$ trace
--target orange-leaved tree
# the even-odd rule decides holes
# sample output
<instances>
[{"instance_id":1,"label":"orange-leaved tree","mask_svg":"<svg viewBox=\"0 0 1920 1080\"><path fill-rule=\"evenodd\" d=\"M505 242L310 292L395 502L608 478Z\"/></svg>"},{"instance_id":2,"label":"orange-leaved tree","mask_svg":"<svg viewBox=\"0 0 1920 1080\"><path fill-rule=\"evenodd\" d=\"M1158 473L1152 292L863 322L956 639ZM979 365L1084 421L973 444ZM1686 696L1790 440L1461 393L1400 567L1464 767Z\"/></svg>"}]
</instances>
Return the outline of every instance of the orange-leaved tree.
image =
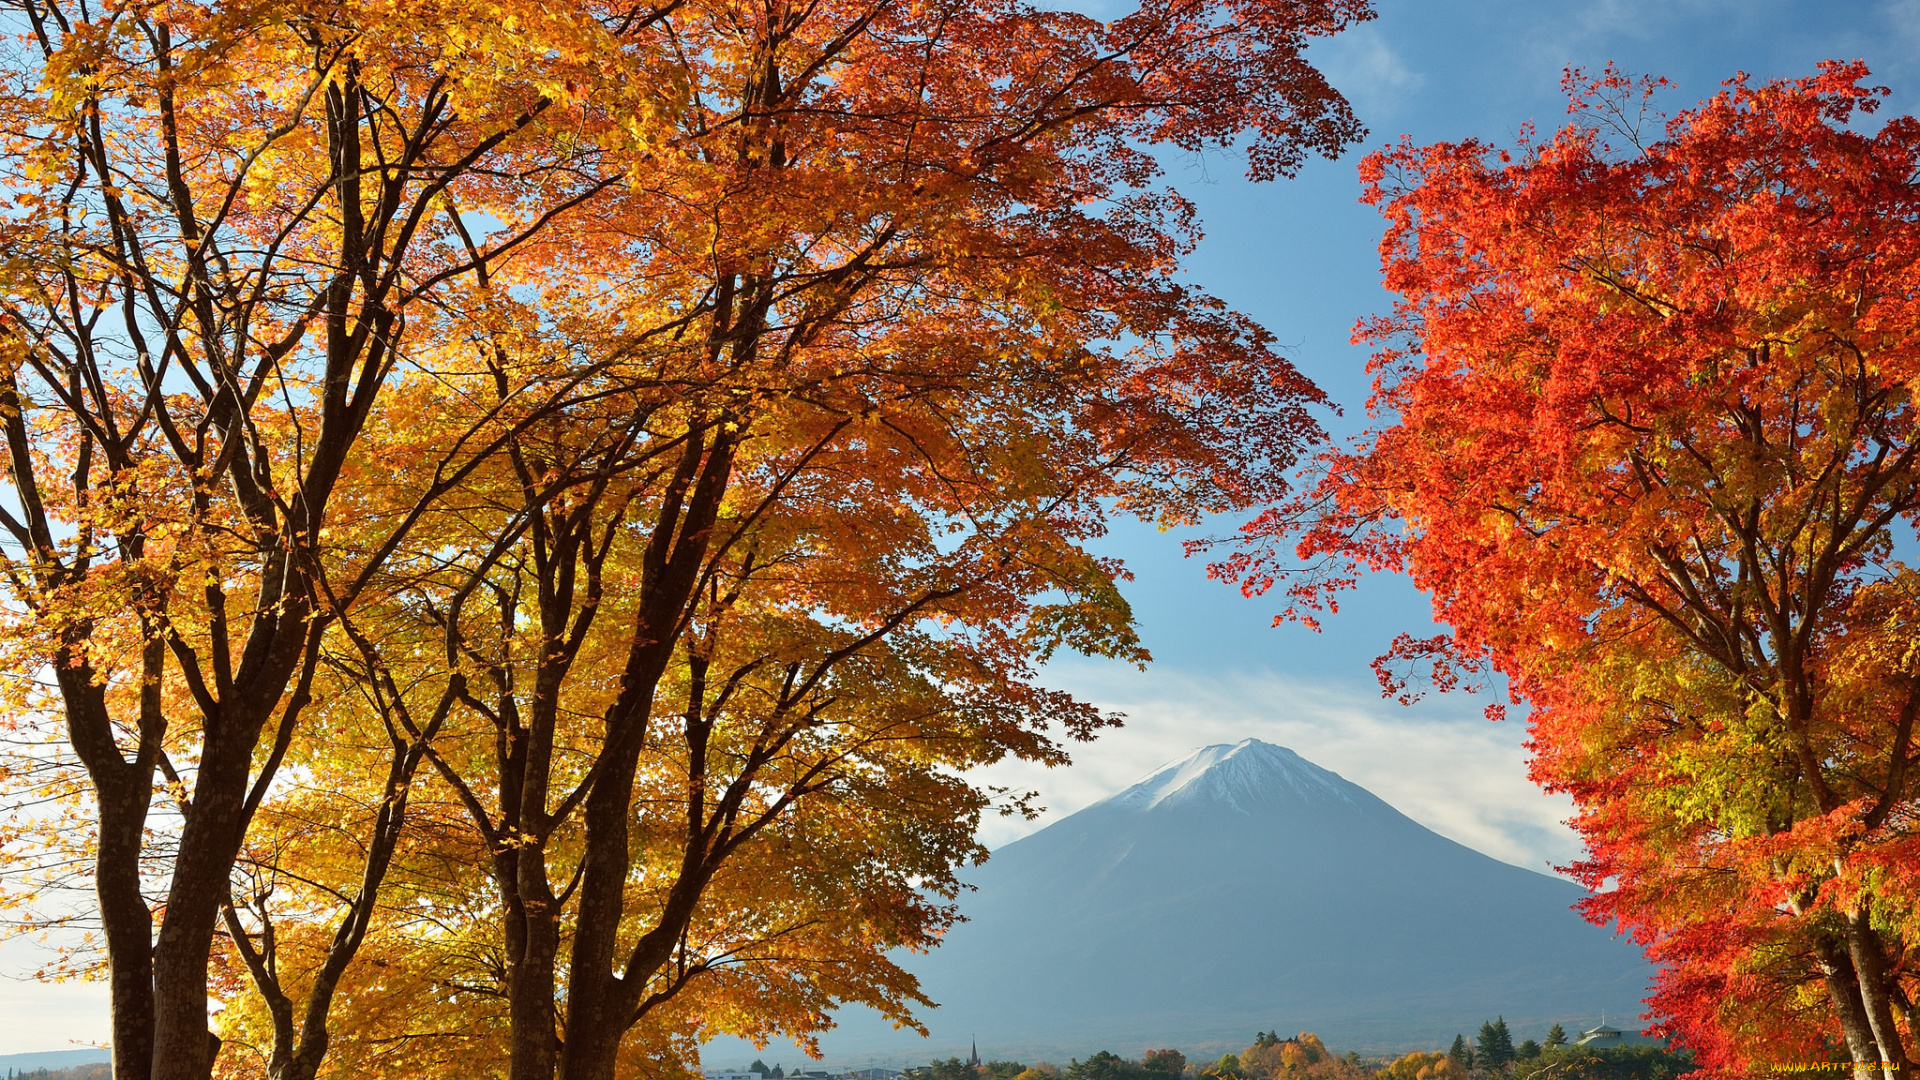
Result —
<instances>
[{"instance_id":1,"label":"orange-leaved tree","mask_svg":"<svg viewBox=\"0 0 1920 1080\"><path fill-rule=\"evenodd\" d=\"M1444 1051L1421 1052L1415 1051L1402 1056L1375 1075L1386 1080L1467 1080L1467 1070Z\"/></svg>"},{"instance_id":2,"label":"orange-leaved tree","mask_svg":"<svg viewBox=\"0 0 1920 1080\"><path fill-rule=\"evenodd\" d=\"M1274 1033L1262 1033L1253 1044L1239 1053L1238 1059L1243 1075L1270 1080L1317 1078L1321 1080L1353 1080L1366 1074L1358 1065L1334 1056L1314 1033L1303 1032L1283 1040Z\"/></svg>"},{"instance_id":3,"label":"orange-leaved tree","mask_svg":"<svg viewBox=\"0 0 1920 1080\"><path fill-rule=\"evenodd\" d=\"M125 1080L199 1080L218 1052L208 1029L208 964L236 857L311 703L329 637L362 601L421 516L532 421L604 392L594 366L486 368L482 358L433 350L449 333L442 295L619 181L625 162L645 156L649 129L682 98L625 5L542 3L511 15L463 3L111 3L7 2L10 60L0 95L0 436L4 436L0 624L5 722L27 751L0 761L7 783L27 800L8 821L8 845L55 849L12 868L48 867L92 889L111 990L114 1073ZM438 458L418 461L417 505L374 519L349 481L370 423L414 422L388 395L397 381L487 371L503 388L487 409L444 415ZM360 944L384 859L376 845L342 911L328 963L306 989L312 1046L323 1047L331 985ZM64 801L73 820L29 808L40 794ZM419 763L418 746L398 759L393 791ZM62 919L68 911L28 908L28 918Z\"/></svg>"},{"instance_id":4,"label":"orange-leaved tree","mask_svg":"<svg viewBox=\"0 0 1920 1080\"><path fill-rule=\"evenodd\" d=\"M1375 346L1375 429L1329 459L1318 490L1261 518L1219 570L1256 592L1314 559L1288 586L1303 613L1368 567L1408 571L1452 633L1425 640L1403 637L1379 666L1389 686L1423 667L1445 683L1491 667L1530 708L1534 778L1573 795L1590 858L1571 869L1594 890L1587 914L1629 929L1661 964L1652 1015L1712 1067L1729 1071L1841 1054L1864 1078L1905 1068L1916 1029L1914 721L1920 694L1913 630L1919 575L1902 560L1920 507L1920 187L1920 125L1903 116L1870 131L1861 121L1878 100L1859 65L1828 64L1812 79L1753 85L1744 80L1659 127L1645 110L1656 85L1609 74L1575 90L1580 119L1550 138L1503 151L1476 142L1386 149L1368 161L1369 196L1390 221L1382 256L1396 308L1358 331Z\"/></svg>"},{"instance_id":5,"label":"orange-leaved tree","mask_svg":"<svg viewBox=\"0 0 1920 1080\"><path fill-rule=\"evenodd\" d=\"M989 798L955 773L1011 753L1051 762L1103 721L1090 707L1038 686L1034 666L1058 647L1141 660L1115 564L1086 550L1115 512L1173 523L1280 498L1318 396L1253 324L1173 276L1196 236L1190 206L1160 182L1151 144L1200 149L1245 139L1255 176L1273 177L1358 135L1347 105L1300 56L1306 42L1368 14L1352 0L1148 4L1112 22L1007 3L662 4L631 22L678 97L621 185L500 258L473 248L474 273L440 303L445 342L374 423L351 485L370 526L405 516L411 531L390 549L343 528L343 549L388 552L366 575L371 595L318 644L326 723L292 738L299 776L268 794L227 914L233 991L220 1023L281 1076L314 1068L292 1003L330 969L323 911L357 892L363 850L383 850L389 901L359 922L378 959L338 981L354 1068L417 1076L492 1057L516 1080L612 1077L624 1056L684 1057L699 1033L804 1034L822 1027L833 1002L864 1000L905 1021L919 994L886 950L935 942ZM489 415L517 392L494 371L585 371L588 399L505 432L502 452L463 474L457 498L422 502L466 415ZM353 786L353 760L415 785L405 804L415 824L362 839L397 822L391 785Z\"/></svg>"}]
</instances>

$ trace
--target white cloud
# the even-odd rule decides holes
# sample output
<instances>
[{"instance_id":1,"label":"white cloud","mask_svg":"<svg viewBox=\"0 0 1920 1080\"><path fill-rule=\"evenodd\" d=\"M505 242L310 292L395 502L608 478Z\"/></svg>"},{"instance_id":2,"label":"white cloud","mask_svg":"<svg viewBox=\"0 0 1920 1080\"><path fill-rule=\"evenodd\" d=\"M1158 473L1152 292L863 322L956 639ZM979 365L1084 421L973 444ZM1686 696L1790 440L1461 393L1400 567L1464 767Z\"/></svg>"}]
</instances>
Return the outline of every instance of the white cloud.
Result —
<instances>
[{"instance_id":1,"label":"white cloud","mask_svg":"<svg viewBox=\"0 0 1920 1080\"><path fill-rule=\"evenodd\" d=\"M1882 7L1883 16L1890 27L1906 46L1911 47L1920 44L1920 0L1891 0Z\"/></svg>"},{"instance_id":2,"label":"white cloud","mask_svg":"<svg viewBox=\"0 0 1920 1080\"><path fill-rule=\"evenodd\" d=\"M1308 55L1335 87L1353 104L1363 121L1372 122L1393 117L1426 81L1425 76L1411 69L1374 23L1351 28L1336 36L1313 43Z\"/></svg>"},{"instance_id":3,"label":"white cloud","mask_svg":"<svg viewBox=\"0 0 1920 1080\"><path fill-rule=\"evenodd\" d=\"M983 781L1038 792L1049 811L1035 822L1003 818L987 821L982 834L991 847L1003 844L1120 790L1201 746L1252 737L1280 744L1362 786L1432 830L1503 861L1542 871L1580 856L1580 841L1564 823L1573 810L1568 798L1545 795L1525 777L1524 728L1519 720L1490 723L1479 713L1484 701L1440 696L1409 708L1349 690L1270 673L1211 676L1160 670L1143 674L1110 666L1078 665L1050 668L1052 683L1127 716L1126 726L1074 751L1075 765L1055 771L1015 761L980 772Z\"/></svg>"}]
</instances>

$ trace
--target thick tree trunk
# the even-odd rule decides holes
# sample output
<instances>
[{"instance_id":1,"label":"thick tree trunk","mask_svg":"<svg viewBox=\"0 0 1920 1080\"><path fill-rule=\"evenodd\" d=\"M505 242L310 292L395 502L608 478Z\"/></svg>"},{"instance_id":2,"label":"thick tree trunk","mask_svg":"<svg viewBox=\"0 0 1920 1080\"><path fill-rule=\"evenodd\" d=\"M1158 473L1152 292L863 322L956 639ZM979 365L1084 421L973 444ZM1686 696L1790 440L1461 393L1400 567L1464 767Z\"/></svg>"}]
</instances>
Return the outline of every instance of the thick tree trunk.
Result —
<instances>
[{"instance_id":1,"label":"thick tree trunk","mask_svg":"<svg viewBox=\"0 0 1920 1080\"><path fill-rule=\"evenodd\" d=\"M1848 952L1856 974L1864 1012L1875 1042L1876 1056L1886 1080L1897 1080L1909 1064L1895 1017L1887 970L1884 943L1871 925L1869 912L1864 904L1847 916Z\"/></svg>"},{"instance_id":2,"label":"thick tree trunk","mask_svg":"<svg viewBox=\"0 0 1920 1080\"><path fill-rule=\"evenodd\" d=\"M1861 994L1858 980L1848 953L1834 936L1815 933L1814 953L1822 971L1829 995L1841 1023L1843 1035L1853 1066L1854 1080L1880 1080L1880 1069L1876 1067L1878 1052Z\"/></svg>"},{"instance_id":3,"label":"thick tree trunk","mask_svg":"<svg viewBox=\"0 0 1920 1080\"><path fill-rule=\"evenodd\" d=\"M613 750L620 760L610 762L585 803L587 853L568 981L567 1040L559 1062L559 1080L612 1080L619 1043L632 1022L630 1011L621 1009L621 983L614 970L618 933L624 910L626 880L630 866L628 821L633 780L637 766L637 746Z\"/></svg>"},{"instance_id":4,"label":"thick tree trunk","mask_svg":"<svg viewBox=\"0 0 1920 1080\"><path fill-rule=\"evenodd\" d=\"M630 1024L626 1019L606 1016L607 999L603 997L596 1002L570 1003L568 1037L559 1065L559 1080L614 1080L619 1046Z\"/></svg>"},{"instance_id":5,"label":"thick tree trunk","mask_svg":"<svg viewBox=\"0 0 1920 1080\"><path fill-rule=\"evenodd\" d=\"M516 852L516 899L521 918L520 951L511 968L508 990L510 1037L509 1080L553 1080L557 1055L555 1015L556 968L559 949L557 907L546 877L544 850L528 846Z\"/></svg>"},{"instance_id":6,"label":"thick tree trunk","mask_svg":"<svg viewBox=\"0 0 1920 1080\"><path fill-rule=\"evenodd\" d=\"M229 878L238 850L257 725L229 720L211 725L180 840L163 922L153 950L155 1013L152 1080L207 1080L218 1044L208 1029L208 974L213 937L229 890Z\"/></svg>"},{"instance_id":7,"label":"thick tree trunk","mask_svg":"<svg viewBox=\"0 0 1920 1080\"><path fill-rule=\"evenodd\" d=\"M95 858L96 890L108 958L112 1041L112 1075L120 1080L148 1080L152 1068L154 1031L154 993L152 959L152 914L140 890L139 860L152 788L150 778L137 777L135 767L127 767L125 775L108 784L96 784L100 823L98 847Z\"/></svg>"}]
</instances>

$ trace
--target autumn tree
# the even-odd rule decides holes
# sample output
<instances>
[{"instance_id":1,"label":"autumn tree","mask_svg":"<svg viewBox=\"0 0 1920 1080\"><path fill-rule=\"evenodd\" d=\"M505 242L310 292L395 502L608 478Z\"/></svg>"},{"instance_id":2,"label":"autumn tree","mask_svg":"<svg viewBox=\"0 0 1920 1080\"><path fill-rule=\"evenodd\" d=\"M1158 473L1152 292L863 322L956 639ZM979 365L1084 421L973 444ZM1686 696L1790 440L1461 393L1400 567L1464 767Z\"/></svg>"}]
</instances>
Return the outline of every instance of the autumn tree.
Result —
<instances>
[{"instance_id":1,"label":"autumn tree","mask_svg":"<svg viewBox=\"0 0 1920 1080\"><path fill-rule=\"evenodd\" d=\"M1183 1076L1187 1063L1185 1055L1178 1049L1151 1049L1144 1052L1140 1060L1140 1066L1148 1072L1159 1073L1174 1077Z\"/></svg>"},{"instance_id":2,"label":"autumn tree","mask_svg":"<svg viewBox=\"0 0 1920 1080\"><path fill-rule=\"evenodd\" d=\"M1301 1038L1280 1039L1276 1034L1269 1036L1264 1033L1237 1055L1241 1068L1249 1075L1263 1077L1282 1075L1292 1068L1322 1060L1327 1057L1324 1047L1319 1045L1317 1039L1311 1044L1304 1044Z\"/></svg>"},{"instance_id":3,"label":"autumn tree","mask_svg":"<svg viewBox=\"0 0 1920 1080\"><path fill-rule=\"evenodd\" d=\"M1717 1069L1819 1059L1839 1042L1864 1078L1907 1068L1915 994L1913 717L1920 707L1912 621L1918 578L1901 557L1920 507L1914 391L1920 360L1913 282L1920 249L1920 123L1865 121L1879 97L1859 65L1827 64L1815 78L1755 85L1745 80L1661 125L1645 104L1655 87L1610 74L1576 89L1576 121L1549 138L1503 151L1478 142L1390 148L1367 163L1368 195L1390 222L1382 256L1396 308L1358 331L1376 347L1375 430L1326 462L1325 482L1306 500L1266 516L1222 570L1258 590L1286 569L1271 542L1306 524L1297 554L1324 562L1288 583L1303 613L1366 567L1407 570L1452 632L1432 639L1402 638L1381 667L1390 685L1424 669L1444 685L1491 670L1530 706L1534 778L1575 798L1590 857L1572 869L1597 892L1584 910L1633 932L1662 966L1652 1004L1660 1024Z\"/></svg>"},{"instance_id":4,"label":"autumn tree","mask_svg":"<svg viewBox=\"0 0 1920 1080\"><path fill-rule=\"evenodd\" d=\"M386 862L392 903L364 919L381 964L340 985L356 1068L427 1076L477 1052L500 1057L515 1080L611 1077L623 1060L683 1061L712 1030L808 1037L840 1001L865 1001L906 1024L922 998L887 950L930 947L953 915L957 867L984 854L971 837L993 800L958 774L1010 754L1053 763L1109 719L1036 683L1036 664L1060 648L1144 661L1118 586L1125 569L1086 550L1114 513L1170 524L1275 499L1312 423L1317 392L1273 352L1269 335L1172 274L1196 237L1190 206L1158 180L1153 144L1198 150L1244 140L1255 177L1285 174L1311 152L1335 152L1359 131L1344 102L1299 55L1306 42L1368 14L1362 2L1149 3L1111 23L1008 4L665 4L620 24L677 96L653 112L621 184L499 256L458 227L444 239L473 269L439 315L473 367L438 369L374 422L352 489L372 522L408 521L402 537L362 573L372 593L319 644L330 727L292 735L291 755L334 769L416 748L426 770ZM355 864L293 841L341 792L333 783L284 791L246 843L246 879L230 908L226 1034L274 1060L299 1061L282 1014L328 961L308 911L351 888ZM493 414L522 395L494 374L523 368L580 375L586 400L518 422L449 499L422 503L466 416ZM328 844L352 851L358 833L336 828Z\"/></svg>"},{"instance_id":5,"label":"autumn tree","mask_svg":"<svg viewBox=\"0 0 1920 1080\"><path fill-rule=\"evenodd\" d=\"M1429 1052L1412 1052L1397 1059L1376 1075L1387 1080L1466 1080L1468 1070L1446 1052Z\"/></svg>"},{"instance_id":6,"label":"autumn tree","mask_svg":"<svg viewBox=\"0 0 1920 1080\"><path fill-rule=\"evenodd\" d=\"M1355 1080L1364 1074L1353 1061L1334 1057L1315 1033L1301 1032L1295 1036L1283 1039L1272 1033L1262 1033L1252 1045L1238 1055L1239 1068L1246 1076L1278 1080L1316 1078L1324 1080Z\"/></svg>"},{"instance_id":7,"label":"autumn tree","mask_svg":"<svg viewBox=\"0 0 1920 1080\"><path fill-rule=\"evenodd\" d=\"M7 781L27 799L56 798L78 817L23 814L11 821L10 844L49 848L93 890L112 998L114 1074L127 1080L205 1078L219 1045L208 1033L208 966L237 855L308 714L326 647L426 510L502 449L517 427L593 396L594 367L489 369L503 389L490 405L456 418L414 488L418 503L375 522L349 481L370 421L409 423L391 388L411 374L482 370L474 358L441 352L447 292L619 180L618 157L645 141L646 118L677 98L633 39L631 12L592 4L546 4L504 24L492 11L447 4L82 4L9 2L10 60L0 96L0 164L6 195L0 325L0 423L5 436L4 605L8 725L39 751L6 759ZM302 1054L324 1053L333 984L362 942L410 773L426 742L408 735L378 774L387 779L354 882L329 910L330 953L304 989L294 1034Z\"/></svg>"}]
</instances>

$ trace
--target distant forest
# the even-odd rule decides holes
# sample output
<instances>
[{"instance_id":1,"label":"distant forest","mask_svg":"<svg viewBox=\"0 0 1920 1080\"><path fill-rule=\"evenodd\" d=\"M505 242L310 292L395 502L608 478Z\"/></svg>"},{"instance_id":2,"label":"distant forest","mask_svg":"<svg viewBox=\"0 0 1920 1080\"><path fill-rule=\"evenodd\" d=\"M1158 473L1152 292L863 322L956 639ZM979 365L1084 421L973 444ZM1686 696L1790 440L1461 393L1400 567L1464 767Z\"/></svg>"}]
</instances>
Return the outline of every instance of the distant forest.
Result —
<instances>
[{"instance_id":1,"label":"distant forest","mask_svg":"<svg viewBox=\"0 0 1920 1080\"><path fill-rule=\"evenodd\" d=\"M1448 1049L1404 1054L1397 1058L1367 1057L1352 1051L1338 1055L1311 1032L1284 1039L1275 1032L1259 1032L1247 1048L1212 1061L1190 1061L1179 1049L1148 1050L1136 1061L1105 1050L1065 1065L992 1060L973 1066L955 1057L906 1071L903 1080L1549 1080L1670 1080L1694 1069L1689 1055L1652 1046L1595 1048L1571 1046L1563 1029L1557 1024L1539 1042L1529 1037L1516 1045L1503 1018L1485 1023L1471 1042L1462 1033Z\"/></svg>"},{"instance_id":2,"label":"distant forest","mask_svg":"<svg viewBox=\"0 0 1920 1080\"><path fill-rule=\"evenodd\" d=\"M8 1080L111 1080L111 1068L108 1062L95 1062L54 1069L17 1070L9 1068L6 1074Z\"/></svg>"}]
</instances>

